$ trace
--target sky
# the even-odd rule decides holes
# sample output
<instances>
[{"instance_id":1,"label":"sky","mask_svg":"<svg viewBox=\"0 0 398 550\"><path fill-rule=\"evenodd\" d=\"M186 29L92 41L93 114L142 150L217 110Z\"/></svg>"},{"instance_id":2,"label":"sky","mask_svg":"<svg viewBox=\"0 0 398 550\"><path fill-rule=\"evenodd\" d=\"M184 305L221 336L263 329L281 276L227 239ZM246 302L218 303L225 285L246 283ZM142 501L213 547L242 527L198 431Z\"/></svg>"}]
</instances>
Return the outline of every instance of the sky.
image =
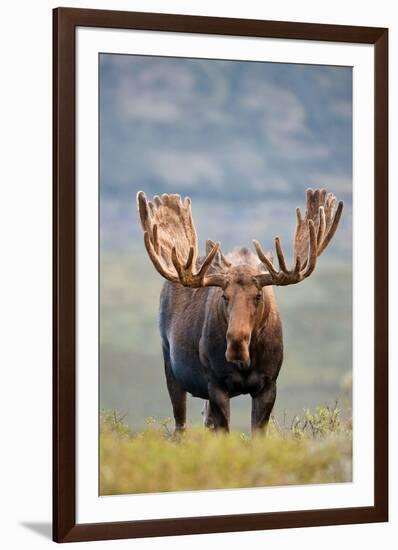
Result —
<instances>
[{"instance_id":1,"label":"sky","mask_svg":"<svg viewBox=\"0 0 398 550\"><path fill-rule=\"evenodd\" d=\"M291 230L290 218L294 223L294 208L303 203L305 188L325 187L346 201L346 212L350 210L352 178L352 68L308 65L102 54L100 58L100 173L102 226L110 229L102 232L102 245L121 248L137 234L130 225L136 192L142 189L150 196L169 191L191 196L199 214L204 208L204 200L214 221L209 219L210 230L221 209L228 216L227 220L223 217L221 231L229 246L238 245L239 236L226 234L225 224L239 215L243 225L247 219L268 217L267 230L274 230L272 220L286 219L282 227ZM244 238L258 238L243 229ZM218 234L204 237L218 239Z\"/></svg>"}]
</instances>

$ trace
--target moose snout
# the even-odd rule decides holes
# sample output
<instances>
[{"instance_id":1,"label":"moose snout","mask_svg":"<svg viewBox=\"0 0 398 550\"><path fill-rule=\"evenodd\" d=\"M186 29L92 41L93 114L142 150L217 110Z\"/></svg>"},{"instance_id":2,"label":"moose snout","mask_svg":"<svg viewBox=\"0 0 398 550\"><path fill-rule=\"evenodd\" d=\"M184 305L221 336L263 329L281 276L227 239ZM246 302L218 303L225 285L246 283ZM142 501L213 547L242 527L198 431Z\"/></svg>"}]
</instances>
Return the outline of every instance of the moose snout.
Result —
<instances>
[{"instance_id":1,"label":"moose snout","mask_svg":"<svg viewBox=\"0 0 398 550\"><path fill-rule=\"evenodd\" d=\"M232 335L227 332L227 349L225 355L227 362L233 363L237 365L239 369L244 369L250 367L250 355L249 351L250 339L250 334L243 333L238 335Z\"/></svg>"},{"instance_id":2,"label":"moose snout","mask_svg":"<svg viewBox=\"0 0 398 550\"><path fill-rule=\"evenodd\" d=\"M250 358L246 361L234 361L233 363L237 366L238 370L242 371L246 370L250 368Z\"/></svg>"}]
</instances>

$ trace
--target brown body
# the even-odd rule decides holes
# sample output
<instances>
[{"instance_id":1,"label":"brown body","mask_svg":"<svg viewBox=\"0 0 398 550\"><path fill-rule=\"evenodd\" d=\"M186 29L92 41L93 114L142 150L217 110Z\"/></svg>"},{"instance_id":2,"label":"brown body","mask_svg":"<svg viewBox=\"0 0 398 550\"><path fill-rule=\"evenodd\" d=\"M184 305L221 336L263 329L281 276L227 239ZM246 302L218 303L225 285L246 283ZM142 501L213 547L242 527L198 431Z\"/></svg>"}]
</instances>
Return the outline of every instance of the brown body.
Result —
<instances>
[{"instance_id":1,"label":"brown body","mask_svg":"<svg viewBox=\"0 0 398 550\"><path fill-rule=\"evenodd\" d=\"M208 400L205 409L205 424L229 430L229 399L238 395L249 394L253 397L252 414L252 428L259 428L267 424L276 396L276 380L282 363L283 351L281 322L272 287L259 288L252 280L258 272L254 265L240 264L229 269L230 278L225 290L215 287L191 289L176 283L166 282L161 292L159 321L168 387L173 406L177 430L185 426L185 407L186 393ZM258 262L253 254L245 250L234 256L246 262L248 255L253 264Z\"/></svg>"},{"instance_id":2,"label":"brown body","mask_svg":"<svg viewBox=\"0 0 398 550\"><path fill-rule=\"evenodd\" d=\"M224 258L219 243L206 242L206 258L198 258L196 233L192 218L190 199L182 203L180 195L164 195L150 203L141 191L138 195L138 205L146 248L155 268L167 281L163 287L160 300L159 322L168 391L170 395L177 430L185 429L187 393L205 400L205 426L228 431L230 423L230 399L240 394L250 394L252 398L252 430L261 429L267 425L276 397L276 382L283 359L282 325L272 286L282 286L298 283L309 277L315 268L317 258L327 246L335 233L343 206L340 202L335 212L335 197L323 190L307 191L307 209L303 220L298 208L296 231L294 242L294 268L288 269L279 239L274 240L280 269L273 264L272 257L265 255L259 243L254 241L257 255L243 247Z\"/></svg>"}]
</instances>

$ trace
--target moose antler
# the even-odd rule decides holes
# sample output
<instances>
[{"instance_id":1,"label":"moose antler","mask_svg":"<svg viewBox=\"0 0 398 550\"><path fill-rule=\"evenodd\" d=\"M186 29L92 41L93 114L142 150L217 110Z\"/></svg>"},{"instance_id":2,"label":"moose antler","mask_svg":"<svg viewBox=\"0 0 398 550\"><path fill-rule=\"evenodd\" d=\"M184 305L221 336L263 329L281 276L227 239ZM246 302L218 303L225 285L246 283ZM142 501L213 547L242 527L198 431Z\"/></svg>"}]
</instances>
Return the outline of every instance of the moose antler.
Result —
<instances>
[{"instance_id":1,"label":"moose antler","mask_svg":"<svg viewBox=\"0 0 398 550\"><path fill-rule=\"evenodd\" d=\"M298 207L296 210L297 220L294 241L294 269L288 269L279 236L275 238L275 247L279 264L279 271L265 254L258 241L253 241L258 257L269 272L256 277L261 286L274 285L278 286L295 284L307 278L315 269L317 258L326 248L335 234L343 209L343 201L339 202L335 211L336 199L332 193L327 194L326 190L318 190L307 189L307 206L304 220Z\"/></svg>"},{"instance_id":2,"label":"moose antler","mask_svg":"<svg viewBox=\"0 0 398 550\"><path fill-rule=\"evenodd\" d=\"M207 286L222 286L224 279L222 272L208 273L211 263L219 251L220 243L213 243L197 272L193 270L197 268L198 250L197 237L191 210L191 200L187 197L183 203L179 194L163 194L162 197L155 196L153 202L147 200L144 192L140 191L137 195L137 204L142 227L144 231L144 240L147 252L155 268L163 277L172 282L181 284L187 287L196 288Z\"/></svg>"}]
</instances>

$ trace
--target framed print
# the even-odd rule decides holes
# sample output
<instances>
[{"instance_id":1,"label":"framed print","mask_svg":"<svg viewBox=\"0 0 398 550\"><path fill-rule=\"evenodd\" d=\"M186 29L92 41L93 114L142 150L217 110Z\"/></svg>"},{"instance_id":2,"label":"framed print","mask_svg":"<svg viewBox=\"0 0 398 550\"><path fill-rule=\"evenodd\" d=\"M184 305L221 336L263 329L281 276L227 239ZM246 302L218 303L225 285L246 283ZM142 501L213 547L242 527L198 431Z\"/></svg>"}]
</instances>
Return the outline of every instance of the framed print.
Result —
<instances>
[{"instance_id":1,"label":"framed print","mask_svg":"<svg viewBox=\"0 0 398 550\"><path fill-rule=\"evenodd\" d=\"M54 11L54 336L53 505L54 541L63 542L388 521L387 235L388 221L388 29L175 15L59 8Z\"/></svg>"}]
</instances>

